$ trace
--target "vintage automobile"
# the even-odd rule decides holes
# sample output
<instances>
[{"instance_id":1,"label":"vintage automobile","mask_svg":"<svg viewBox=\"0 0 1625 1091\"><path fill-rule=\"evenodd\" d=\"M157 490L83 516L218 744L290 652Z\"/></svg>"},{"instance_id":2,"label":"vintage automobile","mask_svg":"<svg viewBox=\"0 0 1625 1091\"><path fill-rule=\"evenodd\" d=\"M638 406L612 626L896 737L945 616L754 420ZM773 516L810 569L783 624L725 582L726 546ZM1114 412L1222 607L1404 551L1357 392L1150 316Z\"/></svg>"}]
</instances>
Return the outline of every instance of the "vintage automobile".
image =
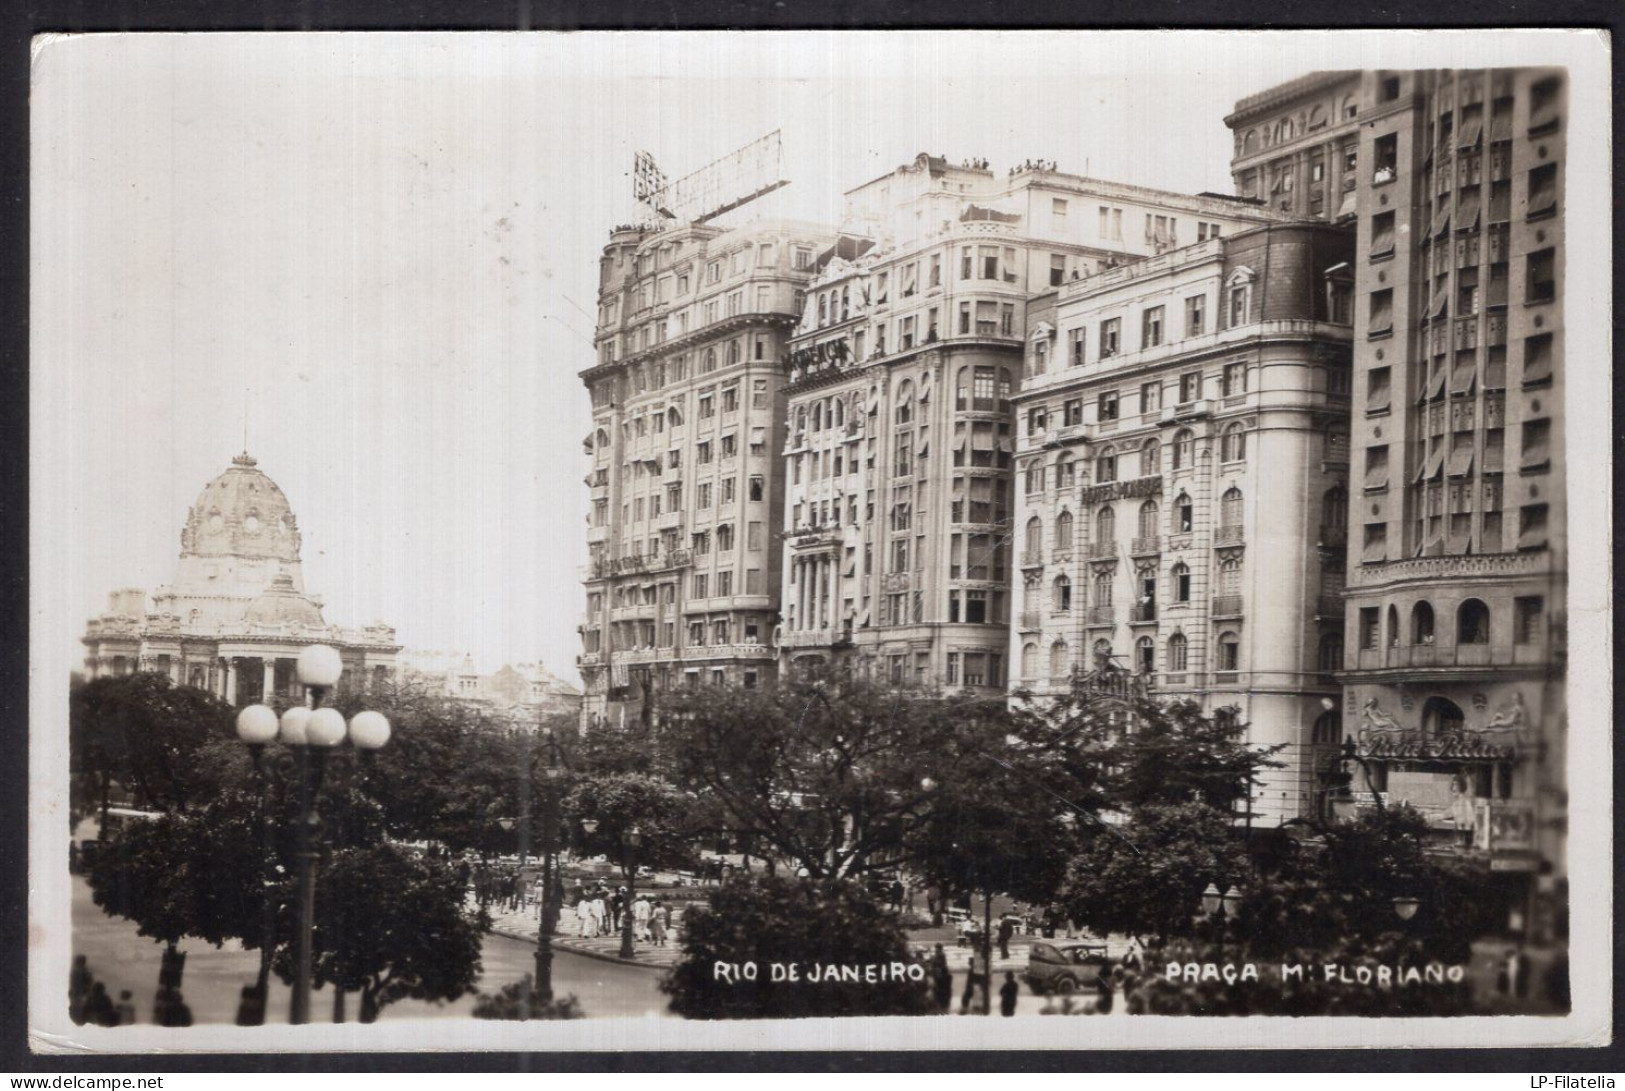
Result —
<instances>
[{"instance_id":1,"label":"vintage automobile","mask_svg":"<svg viewBox=\"0 0 1625 1091\"><path fill-rule=\"evenodd\" d=\"M1059 942L1035 942L1029 946L1029 964L1021 977L1036 994L1069 995L1079 991L1093 992L1101 976L1109 973L1111 968L1105 943L1063 940Z\"/></svg>"}]
</instances>

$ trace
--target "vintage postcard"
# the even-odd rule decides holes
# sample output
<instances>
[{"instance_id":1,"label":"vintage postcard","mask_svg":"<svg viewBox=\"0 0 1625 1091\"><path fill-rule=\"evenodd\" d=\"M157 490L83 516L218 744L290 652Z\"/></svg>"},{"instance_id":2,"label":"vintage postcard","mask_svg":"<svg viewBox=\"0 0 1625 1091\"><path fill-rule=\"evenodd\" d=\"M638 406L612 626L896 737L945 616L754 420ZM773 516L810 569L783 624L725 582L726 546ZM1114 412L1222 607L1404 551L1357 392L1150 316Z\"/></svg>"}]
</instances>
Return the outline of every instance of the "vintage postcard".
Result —
<instances>
[{"instance_id":1,"label":"vintage postcard","mask_svg":"<svg viewBox=\"0 0 1625 1091\"><path fill-rule=\"evenodd\" d=\"M1609 42L1596 32L125 33L39 37L32 70L32 339L31 1046L39 1052L1556 1046L1608 1041L1611 961Z\"/></svg>"}]
</instances>

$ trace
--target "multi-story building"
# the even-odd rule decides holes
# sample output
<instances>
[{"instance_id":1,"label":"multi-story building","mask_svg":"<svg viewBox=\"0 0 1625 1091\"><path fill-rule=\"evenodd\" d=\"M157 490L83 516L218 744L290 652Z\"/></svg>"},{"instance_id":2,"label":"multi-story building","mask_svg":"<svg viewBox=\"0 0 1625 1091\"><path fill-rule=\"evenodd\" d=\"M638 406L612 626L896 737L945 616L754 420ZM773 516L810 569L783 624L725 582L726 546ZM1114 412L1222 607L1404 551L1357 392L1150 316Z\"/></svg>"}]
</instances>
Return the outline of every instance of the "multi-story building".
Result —
<instances>
[{"instance_id":1,"label":"multi-story building","mask_svg":"<svg viewBox=\"0 0 1625 1091\"><path fill-rule=\"evenodd\" d=\"M566 715L579 720L581 690L556 676L540 662L506 664L492 672L483 672L468 654L409 650L401 652L398 689L449 699L473 706L502 726L533 727L547 718Z\"/></svg>"},{"instance_id":2,"label":"multi-story building","mask_svg":"<svg viewBox=\"0 0 1625 1091\"><path fill-rule=\"evenodd\" d=\"M112 592L108 612L90 621L82 641L87 647L86 674L91 678L151 670L165 675L174 683L207 689L232 704L287 703L304 699L294 671L299 653L310 644L328 644L338 649L345 667L339 686L359 692L386 688L393 680L398 649L393 628L381 622L358 628L343 628L324 620L322 600L305 591L301 559L302 536L287 496L245 451L204 487L186 517L174 581L148 594L137 587Z\"/></svg>"},{"instance_id":3,"label":"multi-story building","mask_svg":"<svg viewBox=\"0 0 1625 1091\"><path fill-rule=\"evenodd\" d=\"M1316 755L1336 748L1337 681L1341 657L1353 288L1350 231L1300 220L1249 227L1065 284L1030 305L1023 381L1017 395L1015 624L1010 647L1014 687L1039 695L1068 692L1104 665L1135 674L1143 691L1197 700L1208 711L1240 718L1252 744L1284 747L1251 800L1251 821L1272 826L1314 807Z\"/></svg>"},{"instance_id":4,"label":"multi-story building","mask_svg":"<svg viewBox=\"0 0 1625 1091\"><path fill-rule=\"evenodd\" d=\"M1486 866L1488 895L1503 898L1510 928L1541 938L1562 927L1565 871L1564 686L1566 499L1563 431L1565 78L1559 70L1370 72L1361 76L1354 387L1345 724L1369 773L1356 787L1419 807L1441 833Z\"/></svg>"},{"instance_id":5,"label":"multi-story building","mask_svg":"<svg viewBox=\"0 0 1625 1091\"><path fill-rule=\"evenodd\" d=\"M846 237L810 283L789 359L781 657L793 664L854 656L877 677L899 683L1004 688L1008 673L1013 400L1020 379L1028 297L1123 261L1214 238L1270 217L1248 201L1176 194L1066 175L1047 163L1025 163L1000 179L983 163L954 164L922 154L915 161L847 193Z\"/></svg>"},{"instance_id":6,"label":"multi-story building","mask_svg":"<svg viewBox=\"0 0 1625 1091\"><path fill-rule=\"evenodd\" d=\"M775 671L771 638L778 610L778 547L773 534L781 519L780 459L784 435L783 356L814 261L834 240L833 231L806 223L764 222L736 229L689 225L660 231L628 226L612 231L601 262L596 364L580 374L592 395L593 431L584 444L591 462L586 615L582 622L583 723L641 713L653 688L699 682L756 685Z\"/></svg>"},{"instance_id":7,"label":"multi-story building","mask_svg":"<svg viewBox=\"0 0 1625 1091\"><path fill-rule=\"evenodd\" d=\"M1224 122L1234 133L1232 174L1237 194L1258 200L1271 209L1317 219L1342 220L1354 215L1361 116L1361 73L1357 71L1331 71L1311 74L1241 100Z\"/></svg>"}]
</instances>

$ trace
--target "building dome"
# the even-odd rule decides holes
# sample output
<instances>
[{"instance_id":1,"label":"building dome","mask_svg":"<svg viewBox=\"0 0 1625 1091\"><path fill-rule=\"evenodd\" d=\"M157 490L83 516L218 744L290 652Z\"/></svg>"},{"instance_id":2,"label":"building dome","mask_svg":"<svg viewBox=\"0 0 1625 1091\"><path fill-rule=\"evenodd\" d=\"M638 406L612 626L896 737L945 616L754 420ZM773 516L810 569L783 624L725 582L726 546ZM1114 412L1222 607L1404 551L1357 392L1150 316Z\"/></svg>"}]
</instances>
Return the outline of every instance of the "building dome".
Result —
<instances>
[{"instance_id":1,"label":"building dome","mask_svg":"<svg viewBox=\"0 0 1625 1091\"><path fill-rule=\"evenodd\" d=\"M245 453L233 459L231 467L207 484L190 510L182 534L182 556L255 558L298 563L301 541L294 514L284 493L268 476L256 468L256 460Z\"/></svg>"},{"instance_id":2,"label":"building dome","mask_svg":"<svg viewBox=\"0 0 1625 1091\"><path fill-rule=\"evenodd\" d=\"M243 620L249 624L293 625L303 627L322 627L324 623L319 608L307 597L295 589L291 576L286 573L278 573L264 592L247 607Z\"/></svg>"}]
</instances>

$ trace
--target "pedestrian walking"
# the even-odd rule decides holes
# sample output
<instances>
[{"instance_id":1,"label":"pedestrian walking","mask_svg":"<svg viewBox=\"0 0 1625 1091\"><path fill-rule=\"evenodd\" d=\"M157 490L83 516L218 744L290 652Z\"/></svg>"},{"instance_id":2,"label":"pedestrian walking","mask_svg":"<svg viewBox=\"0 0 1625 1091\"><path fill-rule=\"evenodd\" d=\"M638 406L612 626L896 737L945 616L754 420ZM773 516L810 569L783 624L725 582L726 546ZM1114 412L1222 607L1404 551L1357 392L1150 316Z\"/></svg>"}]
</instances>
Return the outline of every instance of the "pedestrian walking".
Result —
<instances>
[{"instance_id":1,"label":"pedestrian walking","mask_svg":"<svg viewBox=\"0 0 1625 1091\"><path fill-rule=\"evenodd\" d=\"M889 884L890 906L893 911L901 912L905 890L904 885L899 877L894 876Z\"/></svg>"},{"instance_id":2,"label":"pedestrian walking","mask_svg":"<svg viewBox=\"0 0 1625 1091\"><path fill-rule=\"evenodd\" d=\"M532 888L532 899L537 908L537 916L539 921L547 900L544 877L538 875Z\"/></svg>"},{"instance_id":3,"label":"pedestrian walking","mask_svg":"<svg viewBox=\"0 0 1625 1091\"><path fill-rule=\"evenodd\" d=\"M649 928L650 906L644 895L640 893L634 902L632 908L635 939L645 941L649 940Z\"/></svg>"},{"instance_id":4,"label":"pedestrian walking","mask_svg":"<svg viewBox=\"0 0 1625 1091\"><path fill-rule=\"evenodd\" d=\"M575 908L577 920L577 929L579 938L590 938L595 932L595 926L593 922L591 900L584 894L576 901Z\"/></svg>"},{"instance_id":5,"label":"pedestrian walking","mask_svg":"<svg viewBox=\"0 0 1625 1091\"><path fill-rule=\"evenodd\" d=\"M965 988L961 1002L961 1014L969 1013L976 989L980 986L986 998L989 982L987 959L980 946L976 946L972 952Z\"/></svg>"},{"instance_id":6,"label":"pedestrian walking","mask_svg":"<svg viewBox=\"0 0 1625 1091\"><path fill-rule=\"evenodd\" d=\"M79 1024L86 1022L85 1008L94 984L94 978L88 968L86 955L80 954L74 956L73 962L70 972L69 995L69 1009L70 1017L74 1023Z\"/></svg>"},{"instance_id":7,"label":"pedestrian walking","mask_svg":"<svg viewBox=\"0 0 1625 1091\"><path fill-rule=\"evenodd\" d=\"M999 923L997 934L1001 959L1010 959L1009 944L1015 930L1015 921L1008 915L1003 915Z\"/></svg>"},{"instance_id":8,"label":"pedestrian walking","mask_svg":"<svg viewBox=\"0 0 1625 1091\"><path fill-rule=\"evenodd\" d=\"M1019 985L1016 980L1014 972L1007 971L1005 981L1000 990L1000 1007L1001 1015L1005 1017L1014 1016L1019 995Z\"/></svg>"},{"instance_id":9,"label":"pedestrian walking","mask_svg":"<svg viewBox=\"0 0 1625 1091\"><path fill-rule=\"evenodd\" d=\"M118 1002L115 1006L115 1012L118 1025L130 1025L136 1022L136 1012L131 990L122 990Z\"/></svg>"},{"instance_id":10,"label":"pedestrian walking","mask_svg":"<svg viewBox=\"0 0 1625 1091\"><path fill-rule=\"evenodd\" d=\"M666 943L666 910L660 899L656 898L652 903L649 924L653 944L658 947L664 947Z\"/></svg>"},{"instance_id":11,"label":"pedestrian walking","mask_svg":"<svg viewBox=\"0 0 1625 1091\"><path fill-rule=\"evenodd\" d=\"M939 1011L946 1014L951 1010L952 992L952 975L949 969L944 949L942 943L937 943L930 961L928 975L931 981L933 998Z\"/></svg>"}]
</instances>

